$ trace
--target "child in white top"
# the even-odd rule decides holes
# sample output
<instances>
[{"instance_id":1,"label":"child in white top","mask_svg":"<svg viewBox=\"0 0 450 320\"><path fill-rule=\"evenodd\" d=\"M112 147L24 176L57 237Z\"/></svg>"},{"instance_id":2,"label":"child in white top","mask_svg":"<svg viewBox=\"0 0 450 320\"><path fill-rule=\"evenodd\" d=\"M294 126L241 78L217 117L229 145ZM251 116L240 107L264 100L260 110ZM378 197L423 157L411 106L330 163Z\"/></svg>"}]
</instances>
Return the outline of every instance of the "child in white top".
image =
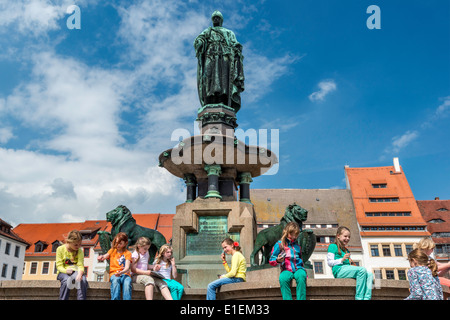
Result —
<instances>
[{"instance_id":1,"label":"child in white top","mask_svg":"<svg viewBox=\"0 0 450 320\"><path fill-rule=\"evenodd\" d=\"M166 300L173 300L171 295L167 284L162 280L158 278L154 278L150 276L151 272L151 267L149 264L149 253L148 251L151 245L151 241L147 237L142 237L137 240L136 244L136 248L132 255L132 262L131 266L133 282L143 284L145 287L145 294L146 300L153 300L153 295L155 283L161 291L161 293Z\"/></svg>"},{"instance_id":2,"label":"child in white top","mask_svg":"<svg viewBox=\"0 0 450 320\"><path fill-rule=\"evenodd\" d=\"M160 273L164 276L164 280L167 284L171 293L173 300L180 300L184 291L184 287L180 283L173 279L177 279L177 270L174 257L172 256L173 250L171 246L165 243L159 250L154 262L153 270Z\"/></svg>"}]
</instances>

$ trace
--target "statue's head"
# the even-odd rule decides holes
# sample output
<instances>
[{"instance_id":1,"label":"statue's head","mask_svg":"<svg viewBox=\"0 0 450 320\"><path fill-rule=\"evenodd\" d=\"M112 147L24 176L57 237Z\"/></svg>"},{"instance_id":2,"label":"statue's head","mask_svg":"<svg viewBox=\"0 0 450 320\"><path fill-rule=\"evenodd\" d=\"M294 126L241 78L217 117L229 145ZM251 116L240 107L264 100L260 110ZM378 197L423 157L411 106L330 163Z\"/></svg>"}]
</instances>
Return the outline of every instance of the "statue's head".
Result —
<instances>
[{"instance_id":1,"label":"statue's head","mask_svg":"<svg viewBox=\"0 0 450 320\"><path fill-rule=\"evenodd\" d=\"M305 209L295 203L288 205L286 208L284 217L281 219L285 219L285 221L294 221L298 223L300 225L302 225L302 222L306 221L307 219L308 210Z\"/></svg>"},{"instance_id":2,"label":"statue's head","mask_svg":"<svg viewBox=\"0 0 450 320\"><path fill-rule=\"evenodd\" d=\"M111 224L116 225L121 219L128 218L131 216L131 212L130 211L127 207L123 205L120 205L114 209L110 211L106 214L107 220L107 221L113 223Z\"/></svg>"},{"instance_id":3,"label":"statue's head","mask_svg":"<svg viewBox=\"0 0 450 320\"><path fill-rule=\"evenodd\" d=\"M223 22L223 16L218 10L214 11L211 17L214 26L222 26Z\"/></svg>"}]
</instances>

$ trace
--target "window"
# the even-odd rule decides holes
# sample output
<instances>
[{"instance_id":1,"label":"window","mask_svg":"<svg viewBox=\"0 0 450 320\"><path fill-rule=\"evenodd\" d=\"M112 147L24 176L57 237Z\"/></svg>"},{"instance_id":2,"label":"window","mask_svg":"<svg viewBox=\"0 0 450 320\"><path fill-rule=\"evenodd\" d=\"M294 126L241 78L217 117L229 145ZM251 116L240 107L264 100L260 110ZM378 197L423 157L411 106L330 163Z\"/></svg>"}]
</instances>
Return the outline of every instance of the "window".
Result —
<instances>
[{"instance_id":1,"label":"window","mask_svg":"<svg viewBox=\"0 0 450 320\"><path fill-rule=\"evenodd\" d=\"M375 269L373 270L374 274L374 278L377 279L382 279L382 271L378 269Z\"/></svg>"},{"instance_id":2,"label":"window","mask_svg":"<svg viewBox=\"0 0 450 320\"><path fill-rule=\"evenodd\" d=\"M2 270L1 277L6 278L7 270L8 265L7 264L3 264Z\"/></svg>"},{"instance_id":3,"label":"window","mask_svg":"<svg viewBox=\"0 0 450 320\"><path fill-rule=\"evenodd\" d=\"M432 234L432 237L440 238L441 237L450 237L450 232L436 232Z\"/></svg>"},{"instance_id":4,"label":"window","mask_svg":"<svg viewBox=\"0 0 450 320\"><path fill-rule=\"evenodd\" d=\"M90 252L90 248L83 248L84 252L84 256L85 258L89 258Z\"/></svg>"},{"instance_id":5,"label":"window","mask_svg":"<svg viewBox=\"0 0 450 320\"><path fill-rule=\"evenodd\" d=\"M364 214L368 217L376 217L399 216L411 216L411 212L367 212Z\"/></svg>"},{"instance_id":6,"label":"window","mask_svg":"<svg viewBox=\"0 0 450 320\"><path fill-rule=\"evenodd\" d=\"M30 270L30 274L36 274L37 268L37 262L32 262L31 265Z\"/></svg>"},{"instance_id":7,"label":"window","mask_svg":"<svg viewBox=\"0 0 450 320\"><path fill-rule=\"evenodd\" d=\"M391 256L391 254L390 245L382 245L383 256L387 257Z\"/></svg>"},{"instance_id":8,"label":"window","mask_svg":"<svg viewBox=\"0 0 450 320\"><path fill-rule=\"evenodd\" d=\"M448 209L444 208L439 208L441 209L437 209L437 211L445 212L446 211L450 211Z\"/></svg>"},{"instance_id":9,"label":"window","mask_svg":"<svg viewBox=\"0 0 450 320\"><path fill-rule=\"evenodd\" d=\"M437 218L439 219L432 219L426 222L431 223L441 223L445 222L444 220Z\"/></svg>"},{"instance_id":10,"label":"window","mask_svg":"<svg viewBox=\"0 0 450 320\"><path fill-rule=\"evenodd\" d=\"M13 266L11 275L11 279L14 280L16 279L17 269L17 267L15 266Z\"/></svg>"},{"instance_id":11,"label":"window","mask_svg":"<svg viewBox=\"0 0 450 320\"><path fill-rule=\"evenodd\" d=\"M44 262L42 268L42 274L48 274L49 272L49 262Z\"/></svg>"},{"instance_id":12,"label":"window","mask_svg":"<svg viewBox=\"0 0 450 320\"><path fill-rule=\"evenodd\" d=\"M52 243L52 253L55 253L56 252L58 247L61 245L59 241L56 241Z\"/></svg>"},{"instance_id":13,"label":"window","mask_svg":"<svg viewBox=\"0 0 450 320\"><path fill-rule=\"evenodd\" d=\"M319 261L315 261L314 264L314 270L315 274L324 274L323 267L323 262Z\"/></svg>"},{"instance_id":14,"label":"window","mask_svg":"<svg viewBox=\"0 0 450 320\"><path fill-rule=\"evenodd\" d=\"M386 279L390 280L394 280L395 278L395 274L394 270L390 269L386 269L385 272L386 270Z\"/></svg>"},{"instance_id":15,"label":"window","mask_svg":"<svg viewBox=\"0 0 450 320\"><path fill-rule=\"evenodd\" d=\"M399 202L399 198L397 197L393 198L369 198L369 202Z\"/></svg>"},{"instance_id":16,"label":"window","mask_svg":"<svg viewBox=\"0 0 450 320\"><path fill-rule=\"evenodd\" d=\"M33 252L40 253L38 252L43 252L44 250L44 243L43 243L40 241L39 241L35 243L35 251Z\"/></svg>"},{"instance_id":17,"label":"window","mask_svg":"<svg viewBox=\"0 0 450 320\"><path fill-rule=\"evenodd\" d=\"M406 251L406 255L408 255L413 249L413 245L411 244L406 244L405 247Z\"/></svg>"},{"instance_id":18,"label":"window","mask_svg":"<svg viewBox=\"0 0 450 320\"><path fill-rule=\"evenodd\" d=\"M15 251L14 256L18 258L20 254L20 246L16 246L15 249Z\"/></svg>"},{"instance_id":19,"label":"window","mask_svg":"<svg viewBox=\"0 0 450 320\"><path fill-rule=\"evenodd\" d=\"M377 184L372 184L372 187L375 188L387 188L387 184L385 183L375 183Z\"/></svg>"},{"instance_id":20,"label":"window","mask_svg":"<svg viewBox=\"0 0 450 320\"><path fill-rule=\"evenodd\" d=\"M400 244L395 244L394 247L394 252L395 256L403 256L402 247Z\"/></svg>"},{"instance_id":21,"label":"window","mask_svg":"<svg viewBox=\"0 0 450 320\"><path fill-rule=\"evenodd\" d=\"M378 245L370 245L371 254L373 257L377 257L379 256L379 252Z\"/></svg>"},{"instance_id":22,"label":"window","mask_svg":"<svg viewBox=\"0 0 450 320\"><path fill-rule=\"evenodd\" d=\"M398 276L399 280L407 280L406 274L406 270L398 270Z\"/></svg>"},{"instance_id":23,"label":"window","mask_svg":"<svg viewBox=\"0 0 450 320\"><path fill-rule=\"evenodd\" d=\"M5 248L5 254L8 255L10 254L10 250L11 244L7 242Z\"/></svg>"}]
</instances>

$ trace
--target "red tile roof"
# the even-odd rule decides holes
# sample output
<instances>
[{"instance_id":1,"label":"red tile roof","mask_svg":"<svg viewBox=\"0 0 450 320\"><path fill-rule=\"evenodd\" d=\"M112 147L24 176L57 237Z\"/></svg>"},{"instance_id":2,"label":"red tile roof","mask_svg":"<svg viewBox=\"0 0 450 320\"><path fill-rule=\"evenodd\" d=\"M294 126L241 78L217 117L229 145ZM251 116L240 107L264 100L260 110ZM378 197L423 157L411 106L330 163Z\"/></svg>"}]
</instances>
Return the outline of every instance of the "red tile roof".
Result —
<instances>
[{"instance_id":1,"label":"red tile roof","mask_svg":"<svg viewBox=\"0 0 450 320\"><path fill-rule=\"evenodd\" d=\"M12 226L6 222L4 220L0 219L0 235L11 239L22 243L27 245L28 246L31 244L25 240L12 230Z\"/></svg>"},{"instance_id":2,"label":"red tile roof","mask_svg":"<svg viewBox=\"0 0 450 320\"><path fill-rule=\"evenodd\" d=\"M347 176L355 207L356 215L359 225L363 226L414 226L425 227L426 224L420 212L408 182L402 169L400 167L400 172L395 172L394 166L386 167L356 168L345 167L346 176ZM426 231L419 231L415 232L403 231L362 231L361 236L408 236L410 235L423 236L431 235ZM365 214L373 212L410 212L410 216L368 216ZM398 198L398 202L371 202L369 198ZM386 188L374 188L375 184L386 184Z\"/></svg>"},{"instance_id":3,"label":"red tile roof","mask_svg":"<svg viewBox=\"0 0 450 320\"><path fill-rule=\"evenodd\" d=\"M26 251L26 256L55 256L56 252L52 252L52 244L56 241L63 241L67 235L72 230L78 230L82 233L93 233L94 237L82 241L82 246L94 246L99 249L98 237L96 231L111 231L111 224L104 220L88 220L84 222L72 223L53 223L31 224L20 224L13 230L17 235L27 241L31 245ZM133 214L137 224L148 228L155 229L162 233L168 242L172 237L172 221L174 214ZM39 241L47 245L43 252L35 253L35 245Z\"/></svg>"},{"instance_id":4,"label":"red tile roof","mask_svg":"<svg viewBox=\"0 0 450 320\"><path fill-rule=\"evenodd\" d=\"M428 231L432 234L433 241L436 243L450 243L450 237L434 237L433 234L440 233L450 233L450 200L418 200L417 204L422 215L424 219L427 223L427 227Z\"/></svg>"},{"instance_id":5,"label":"red tile roof","mask_svg":"<svg viewBox=\"0 0 450 320\"><path fill-rule=\"evenodd\" d=\"M62 242L70 231L74 230L78 230L82 233L93 233L97 231L104 230L107 226L107 222L104 220L88 220L88 221L77 223L52 223L30 224L20 224L13 230L22 237L27 240L31 245L26 251L27 256L33 255L34 256L53 256L57 253L52 251L52 244L56 241ZM84 239L82 242L82 246L93 246L97 243L98 237L96 234L92 239ZM39 242L43 242L46 246L42 252L35 252L36 247L34 246Z\"/></svg>"}]
</instances>

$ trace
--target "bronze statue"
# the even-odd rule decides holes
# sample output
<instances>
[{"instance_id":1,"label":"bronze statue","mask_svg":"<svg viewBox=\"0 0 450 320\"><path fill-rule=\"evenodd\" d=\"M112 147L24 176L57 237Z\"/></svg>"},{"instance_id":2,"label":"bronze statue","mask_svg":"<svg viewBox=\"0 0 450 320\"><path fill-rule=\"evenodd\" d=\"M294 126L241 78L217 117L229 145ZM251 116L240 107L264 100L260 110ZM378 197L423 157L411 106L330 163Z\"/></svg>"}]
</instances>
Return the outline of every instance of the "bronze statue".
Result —
<instances>
[{"instance_id":1,"label":"bronze statue","mask_svg":"<svg viewBox=\"0 0 450 320\"><path fill-rule=\"evenodd\" d=\"M155 230L143 227L137 224L130 211L126 206L120 205L118 207L110 211L106 215L107 219L112 225L111 233L104 231L98 231L99 239L102 251L105 253L110 249L112 240L120 232L125 232L128 237L128 246L133 246L140 237L143 236L149 238L152 244L149 250L150 260L148 261L152 261L161 246L167 243L165 237L159 232Z\"/></svg>"},{"instance_id":2,"label":"bronze statue","mask_svg":"<svg viewBox=\"0 0 450 320\"><path fill-rule=\"evenodd\" d=\"M311 229L302 230L303 222L306 221L308 212L307 210L294 203L286 207L284 216L280 219L280 224L260 231L256 237L254 249L250 256L251 260L251 266L257 266L258 264L255 260L256 255L261 251L262 255L262 260L258 265L268 264L272 249L276 242L281 239L283 230L287 223L294 221L299 225L301 231L297 241L302 251L302 259L306 268L310 267L310 263L307 263L315 247L316 241L315 235Z\"/></svg>"},{"instance_id":3,"label":"bronze statue","mask_svg":"<svg viewBox=\"0 0 450 320\"><path fill-rule=\"evenodd\" d=\"M195 39L194 46L198 60L197 79L198 93L202 107L219 105L232 108L236 112L240 109L241 105L240 93L244 90L244 80L243 63L242 46L237 40L235 35L232 31L222 27L223 21L223 16L219 11L215 11L212 15L213 26L206 29Z\"/></svg>"}]
</instances>

